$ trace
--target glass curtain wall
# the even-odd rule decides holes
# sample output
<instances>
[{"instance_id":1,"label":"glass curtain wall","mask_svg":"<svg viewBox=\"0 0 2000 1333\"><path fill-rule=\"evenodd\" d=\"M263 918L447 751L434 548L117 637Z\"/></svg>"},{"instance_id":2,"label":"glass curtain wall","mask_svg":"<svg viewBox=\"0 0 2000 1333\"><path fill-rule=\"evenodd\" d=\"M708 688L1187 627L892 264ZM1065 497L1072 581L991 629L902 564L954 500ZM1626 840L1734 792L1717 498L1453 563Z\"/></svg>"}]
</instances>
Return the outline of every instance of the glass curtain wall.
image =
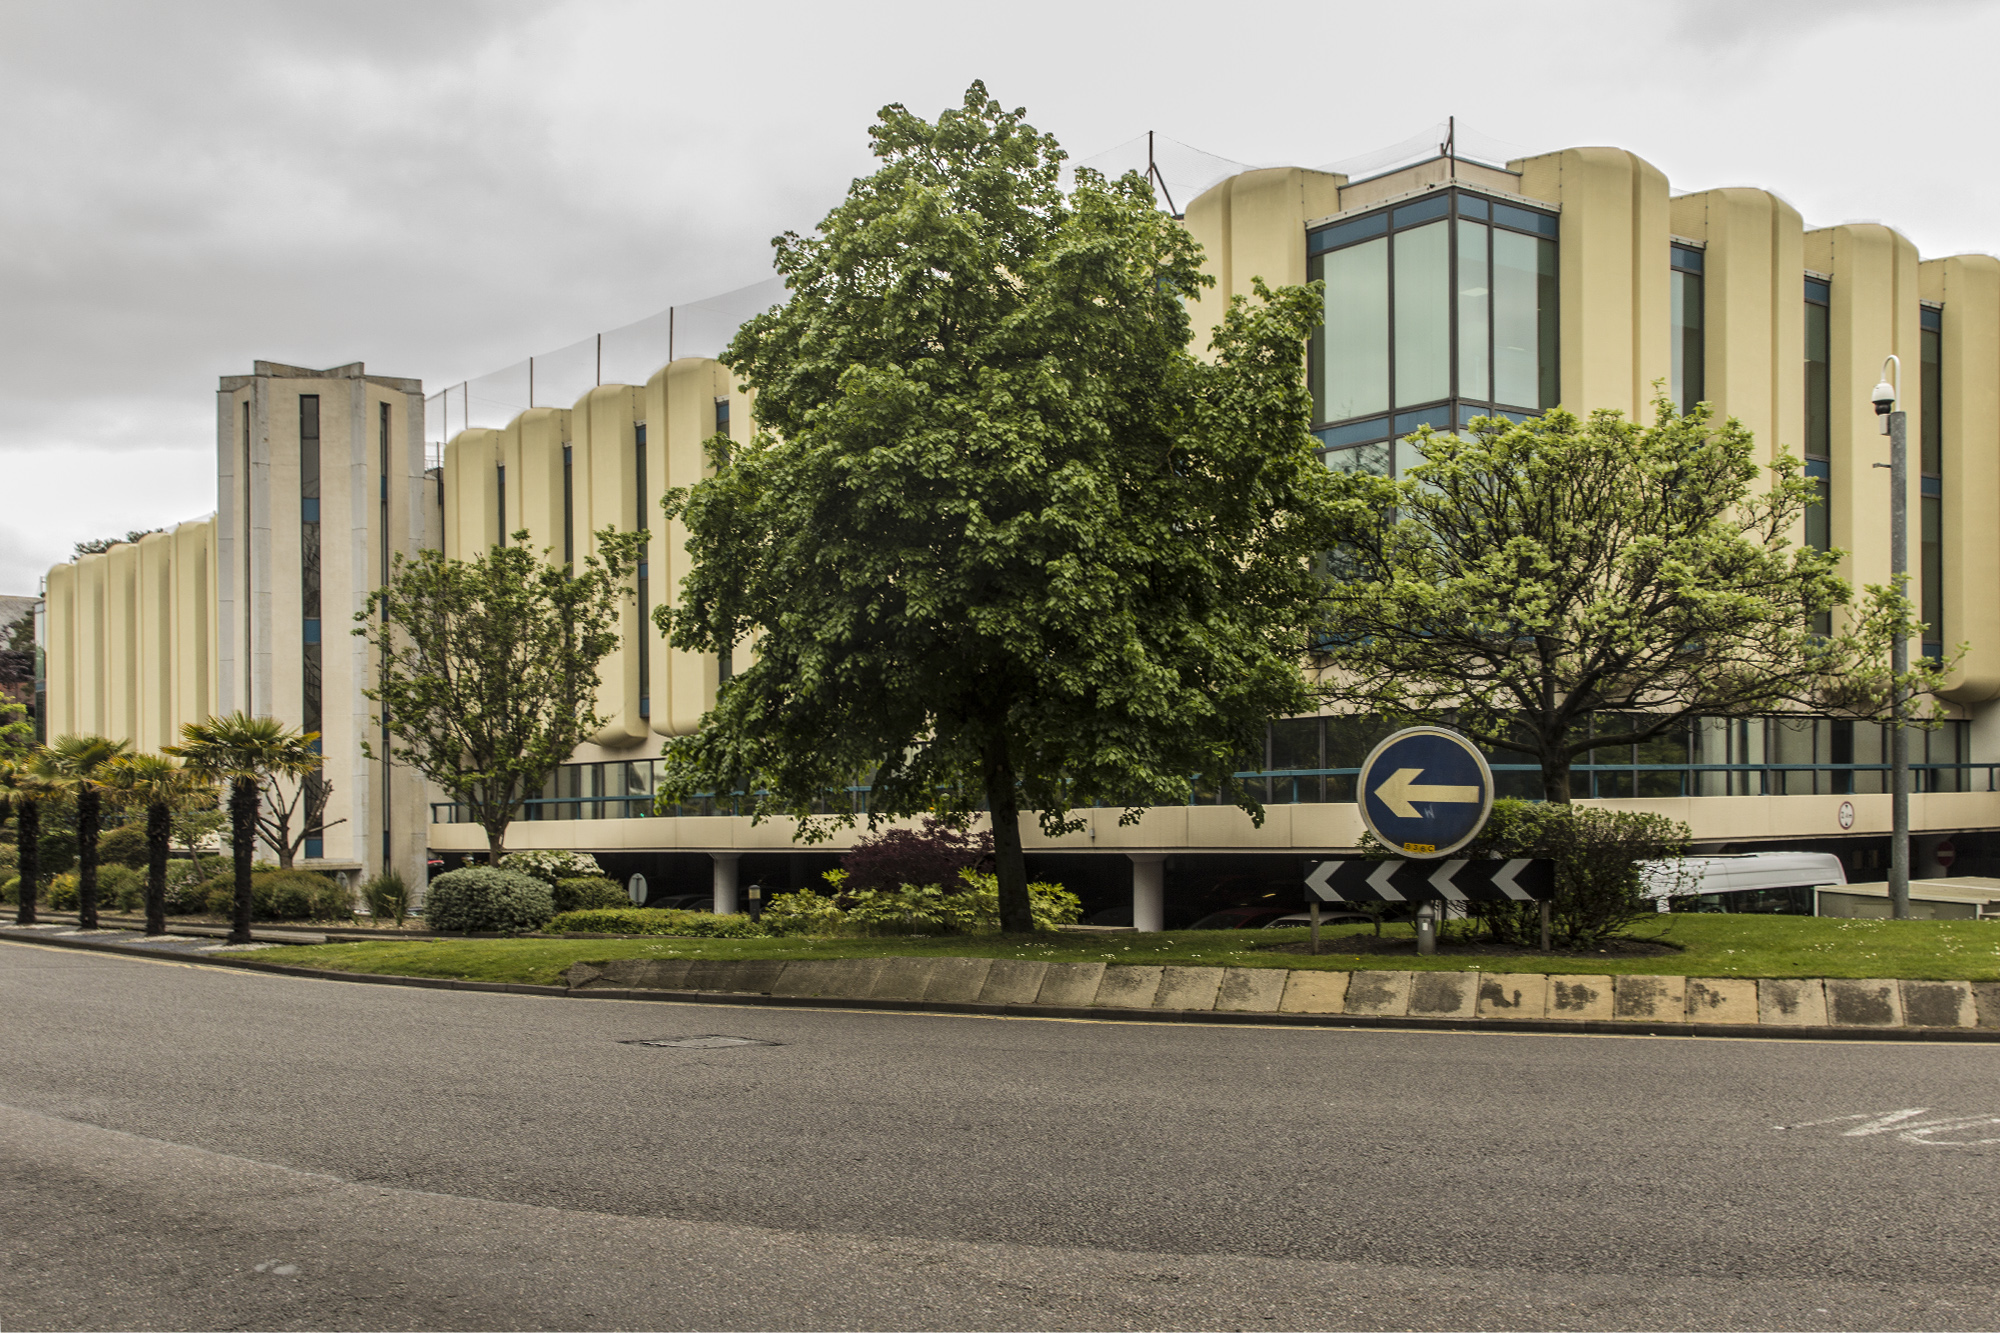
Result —
<instances>
[{"instance_id":1,"label":"glass curtain wall","mask_svg":"<svg viewBox=\"0 0 2000 1333\"><path fill-rule=\"evenodd\" d=\"M1830 288L1827 282L1809 277L1804 281L1805 401L1805 431L1804 454L1806 475L1814 484L1818 500L1805 514L1805 544L1820 550L1831 549L1830 512L1832 495L1830 448ZM1831 634L1831 612L1821 612L1815 617L1814 630L1821 634Z\"/></svg>"},{"instance_id":2,"label":"glass curtain wall","mask_svg":"<svg viewBox=\"0 0 2000 1333\"><path fill-rule=\"evenodd\" d=\"M1398 475L1419 460L1402 439L1425 424L1452 431L1478 415L1503 415L1518 421L1556 404L1558 398L1556 216L1453 188L1308 232L1308 277L1325 283L1324 323L1313 339L1308 366L1317 428L1329 467Z\"/></svg>"},{"instance_id":3,"label":"glass curtain wall","mask_svg":"<svg viewBox=\"0 0 2000 1333\"><path fill-rule=\"evenodd\" d=\"M1704 289L1703 269L1704 252L1698 248L1676 243L1671 245L1671 295L1672 351L1670 391L1678 411L1684 415L1705 398Z\"/></svg>"},{"instance_id":4,"label":"glass curtain wall","mask_svg":"<svg viewBox=\"0 0 2000 1333\"><path fill-rule=\"evenodd\" d=\"M1943 612L1944 566L1942 548L1942 450L1943 420L1941 346L1942 334L1942 309L1928 306L1920 310L1921 337L1920 556L1920 614L1924 624L1923 653L1927 658L1942 659L1946 638Z\"/></svg>"}]
</instances>

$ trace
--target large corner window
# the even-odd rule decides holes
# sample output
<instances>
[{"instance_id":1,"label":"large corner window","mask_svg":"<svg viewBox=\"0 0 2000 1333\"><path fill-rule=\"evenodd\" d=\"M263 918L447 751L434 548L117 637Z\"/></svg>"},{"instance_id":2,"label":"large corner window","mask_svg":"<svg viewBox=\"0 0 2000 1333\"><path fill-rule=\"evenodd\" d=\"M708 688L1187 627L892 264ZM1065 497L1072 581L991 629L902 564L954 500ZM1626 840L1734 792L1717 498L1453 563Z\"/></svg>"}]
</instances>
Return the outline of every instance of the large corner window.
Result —
<instances>
[{"instance_id":1,"label":"large corner window","mask_svg":"<svg viewBox=\"0 0 2000 1333\"><path fill-rule=\"evenodd\" d=\"M1807 509L1805 517L1805 543L1818 550L1831 549L1830 511L1832 506L1830 363L1830 284L1824 280L1809 276L1804 283L1805 403L1805 430L1804 453L1806 477L1814 483L1816 502ZM1815 632L1831 634L1831 613L1822 611L1815 618Z\"/></svg>"},{"instance_id":2,"label":"large corner window","mask_svg":"<svg viewBox=\"0 0 2000 1333\"><path fill-rule=\"evenodd\" d=\"M1921 438L1920 451L1920 613L1923 624L1923 655L1934 660L1942 658L1945 640L1943 612L1944 570L1942 542L1942 457L1943 451L1942 308L1927 305L1920 309L1921 368L1920 383Z\"/></svg>"},{"instance_id":3,"label":"large corner window","mask_svg":"<svg viewBox=\"0 0 2000 1333\"><path fill-rule=\"evenodd\" d=\"M1317 428L1329 467L1396 475L1417 461L1409 445L1397 443L1423 425L1450 431L1481 415L1526 419L1558 401L1556 215L1453 188L1312 230L1307 237L1309 278L1325 283L1323 324L1312 340L1308 370Z\"/></svg>"},{"instance_id":4,"label":"large corner window","mask_svg":"<svg viewBox=\"0 0 2000 1333\"><path fill-rule=\"evenodd\" d=\"M1671 312L1672 334L1670 392L1679 412L1684 416L1706 397L1704 346L1704 251L1691 245L1676 243L1671 245Z\"/></svg>"}]
</instances>

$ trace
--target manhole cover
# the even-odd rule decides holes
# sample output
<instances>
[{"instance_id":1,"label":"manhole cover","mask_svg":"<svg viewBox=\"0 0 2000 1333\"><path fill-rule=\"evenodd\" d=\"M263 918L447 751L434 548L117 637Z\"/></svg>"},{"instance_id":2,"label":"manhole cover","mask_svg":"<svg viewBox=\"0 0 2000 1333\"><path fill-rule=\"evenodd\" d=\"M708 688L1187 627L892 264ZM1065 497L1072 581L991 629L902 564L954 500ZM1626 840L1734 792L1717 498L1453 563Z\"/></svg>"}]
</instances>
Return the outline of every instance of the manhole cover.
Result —
<instances>
[{"instance_id":1,"label":"manhole cover","mask_svg":"<svg viewBox=\"0 0 2000 1333\"><path fill-rule=\"evenodd\" d=\"M651 1047L704 1049L746 1046L775 1046L781 1043L756 1039L717 1034L668 1038L646 1039L632 1039L621 1043Z\"/></svg>"}]
</instances>

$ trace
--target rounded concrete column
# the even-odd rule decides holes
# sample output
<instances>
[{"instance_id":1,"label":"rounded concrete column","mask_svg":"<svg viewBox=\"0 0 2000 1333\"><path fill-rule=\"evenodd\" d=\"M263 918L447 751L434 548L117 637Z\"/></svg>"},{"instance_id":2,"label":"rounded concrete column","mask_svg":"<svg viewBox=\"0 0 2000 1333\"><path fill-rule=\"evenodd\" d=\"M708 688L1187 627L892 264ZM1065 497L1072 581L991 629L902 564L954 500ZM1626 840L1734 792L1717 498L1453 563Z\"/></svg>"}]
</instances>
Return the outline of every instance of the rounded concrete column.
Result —
<instances>
[{"instance_id":1,"label":"rounded concrete column","mask_svg":"<svg viewBox=\"0 0 2000 1333\"><path fill-rule=\"evenodd\" d=\"M1164 854L1128 854L1132 863L1133 925L1137 930L1156 932L1164 929Z\"/></svg>"},{"instance_id":2,"label":"rounded concrete column","mask_svg":"<svg viewBox=\"0 0 2000 1333\"><path fill-rule=\"evenodd\" d=\"M713 911L717 914L735 914L738 910L738 887L737 883L738 865L741 853L710 853L713 863Z\"/></svg>"}]
</instances>

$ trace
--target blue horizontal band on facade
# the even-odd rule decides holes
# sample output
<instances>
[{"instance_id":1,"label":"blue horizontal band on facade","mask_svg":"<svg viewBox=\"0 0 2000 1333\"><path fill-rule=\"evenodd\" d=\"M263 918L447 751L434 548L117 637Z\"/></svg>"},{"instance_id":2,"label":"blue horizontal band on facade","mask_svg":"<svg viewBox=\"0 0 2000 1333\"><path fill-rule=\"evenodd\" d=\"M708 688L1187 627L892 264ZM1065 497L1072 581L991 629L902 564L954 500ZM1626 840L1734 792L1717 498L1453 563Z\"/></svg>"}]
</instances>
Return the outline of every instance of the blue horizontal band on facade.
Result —
<instances>
[{"instance_id":1,"label":"blue horizontal band on facade","mask_svg":"<svg viewBox=\"0 0 2000 1333\"><path fill-rule=\"evenodd\" d=\"M1354 241L1387 234L1389 220L1387 213L1378 213L1327 227L1308 233L1308 254L1317 254Z\"/></svg>"},{"instance_id":2,"label":"blue horizontal band on facade","mask_svg":"<svg viewBox=\"0 0 2000 1333\"><path fill-rule=\"evenodd\" d=\"M1543 236L1553 238L1559 234L1559 220L1555 216L1497 202L1492 203L1492 220L1494 224Z\"/></svg>"},{"instance_id":3,"label":"blue horizontal band on facade","mask_svg":"<svg viewBox=\"0 0 2000 1333\"><path fill-rule=\"evenodd\" d=\"M1322 445L1331 448L1335 448L1387 438L1390 432L1389 418L1385 416L1322 428L1314 432Z\"/></svg>"}]
</instances>

